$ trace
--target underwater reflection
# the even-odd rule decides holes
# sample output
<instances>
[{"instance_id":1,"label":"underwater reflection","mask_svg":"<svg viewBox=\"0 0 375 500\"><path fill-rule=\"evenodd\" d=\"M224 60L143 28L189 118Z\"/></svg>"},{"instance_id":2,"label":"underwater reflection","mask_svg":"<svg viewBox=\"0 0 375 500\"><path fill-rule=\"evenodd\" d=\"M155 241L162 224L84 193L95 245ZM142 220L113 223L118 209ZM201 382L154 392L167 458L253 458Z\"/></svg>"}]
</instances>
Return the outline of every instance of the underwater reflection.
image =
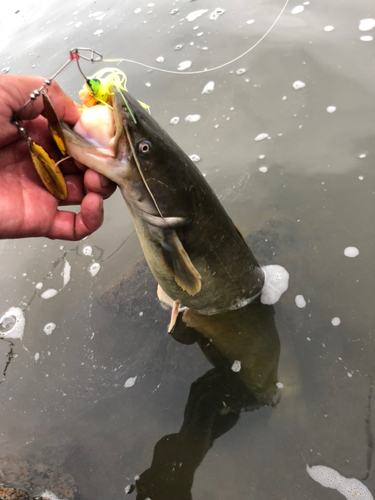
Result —
<instances>
[{"instance_id":1,"label":"underwater reflection","mask_svg":"<svg viewBox=\"0 0 375 500\"><path fill-rule=\"evenodd\" d=\"M166 435L156 443L150 468L143 472L136 482L137 500L192 500L191 490L195 472L215 440L233 428L239 419L242 411L254 411L266 405L275 406L279 400L277 384L277 373L280 351L280 343L274 320L274 310L272 306L266 306L257 301L241 309L211 316L204 316L190 309L179 312L175 326L171 333L174 339L184 344L198 343L204 354L214 367L209 370L192 384L185 409L182 427L178 433Z\"/></svg>"}]
</instances>

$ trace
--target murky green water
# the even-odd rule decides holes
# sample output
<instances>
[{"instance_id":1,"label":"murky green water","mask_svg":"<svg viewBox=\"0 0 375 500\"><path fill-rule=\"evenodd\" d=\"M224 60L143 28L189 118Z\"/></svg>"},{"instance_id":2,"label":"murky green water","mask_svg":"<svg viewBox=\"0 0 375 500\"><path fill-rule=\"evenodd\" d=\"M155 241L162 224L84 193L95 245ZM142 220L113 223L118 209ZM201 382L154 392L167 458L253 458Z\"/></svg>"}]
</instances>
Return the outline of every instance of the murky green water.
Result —
<instances>
[{"instance_id":1,"label":"murky green water","mask_svg":"<svg viewBox=\"0 0 375 500\"><path fill-rule=\"evenodd\" d=\"M229 372L213 368L198 345L181 345L165 333L170 313L161 309L156 299L156 284L146 268L131 219L119 192L105 203L106 217L103 227L83 242L73 243L35 239L1 242L0 317L11 307L21 307L27 320L23 341L0 342L0 368L7 371L0 386L0 474L6 478L23 463L22 471L12 475L12 484L32 489L35 495L48 488L62 498L101 499L135 498L157 500L254 498L258 500L323 499L340 498L340 494L313 481L306 472L306 464L330 466L344 476L359 478L375 494L373 465L374 397L371 391L374 375L374 219L375 41L360 41L361 36L374 36L374 30L359 31L360 20L375 17L375 8L371 0L306 1L303 13L290 13L299 3L292 0L271 34L248 56L217 72L194 76L168 75L132 65L120 66L127 74L129 91L151 106L153 115L189 155L200 156L198 165L262 264L280 264L290 272L290 287L274 308L275 316L256 327L281 342L278 370L281 398L276 407L252 405ZM107 57L124 57L175 70L181 61L191 60L191 71L221 64L243 52L262 36L280 12L283 2L274 0L245 2L183 1L173 3L165 0L152 3L130 1L105 4L86 2L13 2L7 6L0 23L1 66L10 72L51 75L67 60L71 47L93 47ZM57 80L72 97L80 89L83 79L72 64ZM142 475L137 494L126 497L125 488ZM71 280L63 287L62 273L66 260L71 266ZM190 23L185 16L201 8L209 11ZM343 249L352 246L360 251L356 258L345 257ZM217 6L226 10L215 22L208 17ZM40 296L50 287L62 291L47 300ZM226 397L237 410L228 414L222 409ZM200 121L191 124L183 119L190 114L200 114ZM88 270L92 263L100 263L100 270L93 278ZM214 92L201 94L208 81L215 81ZM295 296L303 295L307 307L296 307ZM42 330L50 321L57 325L49 336ZM99 68L86 63L82 68L88 73ZM306 83L299 91L292 87L297 80ZM178 125L170 125L171 118L180 117ZM332 324L333 317L341 319L338 327ZM262 132L269 138L254 141ZM263 351L264 365L271 362Z\"/></svg>"}]
</instances>

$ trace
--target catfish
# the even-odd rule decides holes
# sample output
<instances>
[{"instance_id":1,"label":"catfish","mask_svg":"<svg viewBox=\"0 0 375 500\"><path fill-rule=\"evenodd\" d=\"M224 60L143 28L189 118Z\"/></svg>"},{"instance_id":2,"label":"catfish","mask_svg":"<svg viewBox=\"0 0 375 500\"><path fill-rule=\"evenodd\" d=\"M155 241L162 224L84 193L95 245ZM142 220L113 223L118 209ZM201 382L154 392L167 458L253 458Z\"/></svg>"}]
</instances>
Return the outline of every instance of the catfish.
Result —
<instances>
[{"instance_id":1,"label":"catfish","mask_svg":"<svg viewBox=\"0 0 375 500\"><path fill-rule=\"evenodd\" d=\"M94 141L90 136L90 119L84 119L85 110L80 121L74 129L62 122L68 154L78 161L115 182L119 187L132 217L147 262L159 286L158 296L166 303L173 301L175 305L175 317L180 306L193 309L204 315L211 315L241 308L260 295L264 282L264 274L254 255L202 174L193 162L132 95L113 86L111 90L113 111L109 108L105 113L112 116L103 123L108 124L112 136L109 140L103 126L103 134L97 133L97 127L92 121L92 128L96 130ZM102 134L104 139L98 142Z\"/></svg>"}]
</instances>

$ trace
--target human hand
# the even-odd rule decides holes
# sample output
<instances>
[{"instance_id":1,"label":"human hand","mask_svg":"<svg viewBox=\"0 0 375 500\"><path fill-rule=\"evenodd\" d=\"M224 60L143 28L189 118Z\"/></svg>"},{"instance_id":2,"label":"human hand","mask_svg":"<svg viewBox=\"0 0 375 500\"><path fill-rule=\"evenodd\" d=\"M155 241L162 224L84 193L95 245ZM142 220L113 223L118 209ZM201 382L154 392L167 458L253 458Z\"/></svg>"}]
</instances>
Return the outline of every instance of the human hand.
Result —
<instances>
[{"instance_id":1,"label":"human hand","mask_svg":"<svg viewBox=\"0 0 375 500\"><path fill-rule=\"evenodd\" d=\"M34 76L26 76L0 75L0 238L15 238L44 236L52 239L79 240L89 235L99 228L103 221L103 198L109 197L114 191L116 187L111 181L89 169L81 170L70 159L59 164L67 185L68 195L66 200L62 202L58 200L48 192L42 183L34 167L26 141L21 137L16 126L11 123L14 114L18 112L28 99L31 93L43 85L45 78ZM49 131L46 120L41 114L43 110L43 100L39 97L24 108L17 118L34 142L42 146L55 161L61 158ZM55 81L48 88L48 95L59 118L73 125L77 122L80 116L77 105L63 92ZM64 205L81 205L81 210L78 214L58 209Z\"/></svg>"}]
</instances>

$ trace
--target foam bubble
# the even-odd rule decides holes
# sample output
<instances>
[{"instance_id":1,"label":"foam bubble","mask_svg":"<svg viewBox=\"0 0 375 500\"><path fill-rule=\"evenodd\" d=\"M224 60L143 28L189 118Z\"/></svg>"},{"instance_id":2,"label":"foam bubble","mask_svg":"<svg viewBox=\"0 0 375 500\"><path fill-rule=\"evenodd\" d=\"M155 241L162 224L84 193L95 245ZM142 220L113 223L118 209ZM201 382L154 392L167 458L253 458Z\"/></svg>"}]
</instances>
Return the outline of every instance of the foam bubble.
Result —
<instances>
[{"instance_id":1,"label":"foam bubble","mask_svg":"<svg viewBox=\"0 0 375 500\"><path fill-rule=\"evenodd\" d=\"M96 275L99 271L101 266L100 265L99 263L95 262L89 266L88 270L92 277L96 276Z\"/></svg>"},{"instance_id":2,"label":"foam bubble","mask_svg":"<svg viewBox=\"0 0 375 500\"><path fill-rule=\"evenodd\" d=\"M127 379L124 385L125 388L129 388L133 386L134 386L135 383L137 379L137 376L133 377L131 377Z\"/></svg>"},{"instance_id":3,"label":"foam bubble","mask_svg":"<svg viewBox=\"0 0 375 500\"><path fill-rule=\"evenodd\" d=\"M368 35L366 36L362 36L361 35L360 40L365 42L369 42L373 40L373 37Z\"/></svg>"},{"instance_id":4,"label":"foam bubble","mask_svg":"<svg viewBox=\"0 0 375 500\"><path fill-rule=\"evenodd\" d=\"M368 489L362 482L355 478L346 478L330 467L322 466L317 466L309 467L307 464L306 469L311 478L323 486L329 488L337 490L340 493L348 500L375 500Z\"/></svg>"},{"instance_id":5,"label":"foam bubble","mask_svg":"<svg viewBox=\"0 0 375 500\"><path fill-rule=\"evenodd\" d=\"M200 161L200 157L196 154L193 154L188 157L194 162L198 162Z\"/></svg>"},{"instance_id":6,"label":"foam bubble","mask_svg":"<svg viewBox=\"0 0 375 500\"><path fill-rule=\"evenodd\" d=\"M297 295L295 298L295 302L297 307L302 308L306 307L306 301L303 296L304 295Z\"/></svg>"},{"instance_id":7,"label":"foam bubble","mask_svg":"<svg viewBox=\"0 0 375 500\"><path fill-rule=\"evenodd\" d=\"M18 339L16 338L22 339L24 331L25 325L25 318L22 309L17 307L12 307L7 311L6 311L0 319L0 338L7 338Z\"/></svg>"},{"instance_id":8,"label":"foam bubble","mask_svg":"<svg viewBox=\"0 0 375 500\"><path fill-rule=\"evenodd\" d=\"M48 323L44 326L43 331L44 331L46 335L51 335L54 330L55 330L56 326L56 324L52 322Z\"/></svg>"},{"instance_id":9,"label":"foam bubble","mask_svg":"<svg viewBox=\"0 0 375 500\"><path fill-rule=\"evenodd\" d=\"M195 20L199 17L203 15L204 13L208 12L208 9L202 9L192 12L186 17L187 21L191 22Z\"/></svg>"},{"instance_id":10,"label":"foam bubble","mask_svg":"<svg viewBox=\"0 0 375 500\"><path fill-rule=\"evenodd\" d=\"M194 123L200 120L201 116L198 114L193 114L195 115L190 114L185 117L185 121L189 122Z\"/></svg>"},{"instance_id":11,"label":"foam bubble","mask_svg":"<svg viewBox=\"0 0 375 500\"><path fill-rule=\"evenodd\" d=\"M247 71L246 70L245 68L241 68L239 69L235 72L239 75L243 74Z\"/></svg>"},{"instance_id":12,"label":"foam bubble","mask_svg":"<svg viewBox=\"0 0 375 500\"><path fill-rule=\"evenodd\" d=\"M353 258L359 255L359 251L358 248L350 246L345 248L344 253L345 256Z\"/></svg>"},{"instance_id":13,"label":"foam bubble","mask_svg":"<svg viewBox=\"0 0 375 500\"><path fill-rule=\"evenodd\" d=\"M262 167L259 167L259 171L262 173L266 173L268 171L268 167L264 166L260 166Z\"/></svg>"},{"instance_id":14,"label":"foam bubble","mask_svg":"<svg viewBox=\"0 0 375 500\"><path fill-rule=\"evenodd\" d=\"M239 372L241 369L241 361L237 360L236 359L233 363L231 368L233 372Z\"/></svg>"},{"instance_id":15,"label":"foam bubble","mask_svg":"<svg viewBox=\"0 0 375 500\"><path fill-rule=\"evenodd\" d=\"M179 65L177 69L180 71L182 71L191 67L192 63L192 62L188 60L186 61L182 61Z\"/></svg>"},{"instance_id":16,"label":"foam bubble","mask_svg":"<svg viewBox=\"0 0 375 500\"><path fill-rule=\"evenodd\" d=\"M209 93L213 91L214 89L215 84L214 81L209 81L205 86L202 91L202 94Z\"/></svg>"},{"instance_id":17,"label":"foam bubble","mask_svg":"<svg viewBox=\"0 0 375 500\"><path fill-rule=\"evenodd\" d=\"M141 12L143 10L140 8L136 8L134 11L135 14L137 14Z\"/></svg>"},{"instance_id":18,"label":"foam bubble","mask_svg":"<svg viewBox=\"0 0 375 500\"><path fill-rule=\"evenodd\" d=\"M304 11L304 7L303 5L299 5L295 7L294 7L291 12L293 14L298 14Z\"/></svg>"},{"instance_id":19,"label":"foam bubble","mask_svg":"<svg viewBox=\"0 0 375 500\"><path fill-rule=\"evenodd\" d=\"M65 287L70 280L71 268L71 267L70 263L66 260L65 259L64 267L62 273L61 273L63 277L63 287Z\"/></svg>"},{"instance_id":20,"label":"foam bubble","mask_svg":"<svg viewBox=\"0 0 375 500\"><path fill-rule=\"evenodd\" d=\"M287 290L288 286L289 278L289 274L284 267L277 265L270 265L262 267L265 275L265 280L261 295L260 300L263 304L270 305L276 303L280 298L283 293Z\"/></svg>"},{"instance_id":21,"label":"foam bubble","mask_svg":"<svg viewBox=\"0 0 375 500\"><path fill-rule=\"evenodd\" d=\"M40 282L36 284L35 287L35 288L40 290L43 286L43 284L44 283Z\"/></svg>"},{"instance_id":22,"label":"foam bubble","mask_svg":"<svg viewBox=\"0 0 375 500\"><path fill-rule=\"evenodd\" d=\"M87 256L91 256L92 254L92 247L90 246L84 246L84 247L82 251L83 255Z\"/></svg>"},{"instance_id":23,"label":"foam bubble","mask_svg":"<svg viewBox=\"0 0 375 500\"><path fill-rule=\"evenodd\" d=\"M335 29L334 26L329 25L324 27L324 31L329 32L334 30Z\"/></svg>"},{"instance_id":24,"label":"foam bubble","mask_svg":"<svg viewBox=\"0 0 375 500\"><path fill-rule=\"evenodd\" d=\"M225 10L221 8L217 8L209 15L209 19L212 20L217 20L225 11Z\"/></svg>"},{"instance_id":25,"label":"foam bubble","mask_svg":"<svg viewBox=\"0 0 375 500\"><path fill-rule=\"evenodd\" d=\"M258 134L255 138L254 141L261 141L269 137L269 134L267 133L262 133Z\"/></svg>"},{"instance_id":26,"label":"foam bubble","mask_svg":"<svg viewBox=\"0 0 375 500\"><path fill-rule=\"evenodd\" d=\"M337 107L336 109L336 106L328 106L326 109L328 113L332 113L336 111Z\"/></svg>"},{"instance_id":27,"label":"foam bubble","mask_svg":"<svg viewBox=\"0 0 375 500\"><path fill-rule=\"evenodd\" d=\"M41 298L46 299L48 299L53 297L58 294L58 290L54 289L50 288L52 289L47 289L46 291L41 294Z\"/></svg>"},{"instance_id":28,"label":"foam bubble","mask_svg":"<svg viewBox=\"0 0 375 500\"><path fill-rule=\"evenodd\" d=\"M299 80L298 80L293 83L293 88L296 90L298 90L303 88L307 85L305 83Z\"/></svg>"},{"instance_id":29,"label":"foam bubble","mask_svg":"<svg viewBox=\"0 0 375 500\"><path fill-rule=\"evenodd\" d=\"M180 118L176 116L177 117L173 117L170 121L170 124L175 125L177 125L179 123L180 119Z\"/></svg>"},{"instance_id":30,"label":"foam bubble","mask_svg":"<svg viewBox=\"0 0 375 500\"><path fill-rule=\"evenodd\" d=\"M156 58L156 61L160 63L164 62L164 57L162 56L160 56Z\"/></svg>"},{"instance_id":31,"label":"foam bubble","mask_svg":"<svg viewBox=\"0 0 375 500\"><path fill-rule=\"evenodd\" d=\"M254 23L254 19L249 19L247 22L247 24L253 24Z\"/></svg>"},{"instance_id":32,"label":"foam bubble","mask_svg":"<svg viewBox=\"0 0 375 500\"><path fill-rule=\"evenodd\" d=\"M56 496L53 492L47 490L41 494L41 498L42 498L46 500L61 500L60 498Z\"/></svg>"},{"instance_id":33,"label":"foam bubble","mask_svg":"<svg viewBox=\"0 0 375 500\"><path fill-rule=\"evenodd\" d=\"M340 318L338 317L334 317L331 321L332 325L335 326L339 326L341 322Z\"/></svg>"},{"instance_id":34,"label":"foam bubble","mask_svg":"<svg viewBox=\"0 0 375 500\"><path fill-rule=\"evenodd\" d=\"M372 30L375 26L375 19L371 18L366 18L368 19L364 19L360 20L359 26L359 30L362 31L368 31Z\"/></svg>"},{"instance_id":35,"label":"foam bubble","mask_svg":"<svg viewBox=\"0 0 375 500\"><path fill-rule=\"evenodd\" d=\"M38 361L40 357L40 355L38 351L34 356L35 361Z\"/></svg>"}]
</instances>

